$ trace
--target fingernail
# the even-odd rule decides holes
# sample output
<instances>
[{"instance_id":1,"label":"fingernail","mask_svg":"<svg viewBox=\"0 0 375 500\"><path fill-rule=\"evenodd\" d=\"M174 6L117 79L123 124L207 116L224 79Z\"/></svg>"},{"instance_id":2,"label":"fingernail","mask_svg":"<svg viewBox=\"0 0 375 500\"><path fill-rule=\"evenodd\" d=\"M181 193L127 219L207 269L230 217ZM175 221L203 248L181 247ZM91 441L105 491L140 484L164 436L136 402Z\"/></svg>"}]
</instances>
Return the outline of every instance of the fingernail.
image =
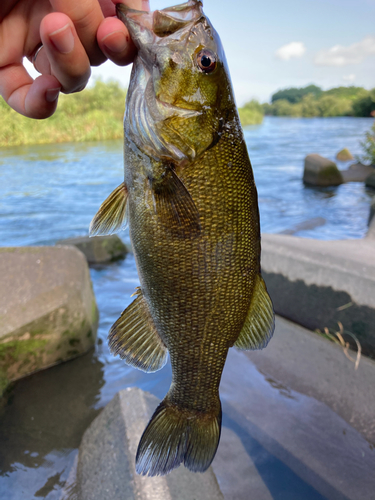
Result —
<instances>
[{"instance_id":1,"label":"fingernail","mask_svg":"<svg viewBox=\"0 0 375 500\"><path fill-rule=\"evenodd\" d=\"M109 51L114 53L118 53L123 52L126 46L127 40L124 33L121 31L117 31L108 35L102 39L102 42L105 47Z\"/></svg>"},{"instance_id":2,"label":"fingernail","mask_svg":"<svg viewBox=\"0 0 375 500\"><path fill-rule=\"evenodd\" d=\"M57 51L64 54L68 54L73 50L74 46L74 36L70 25L68 24L63 27L50 34L50 39Z\"/></svg>"},{"instance_id":3,"label":"fingernail","mask_svg":"<svg viewBox=\"0 0 375 500\"><path fill-rule=\"evenodd\" d=\"M59 88L49 89L46 92L45 97L47 102L51 103L55 101L58 98L61 88L60 86Z\"/></svg>"}]
</instances>

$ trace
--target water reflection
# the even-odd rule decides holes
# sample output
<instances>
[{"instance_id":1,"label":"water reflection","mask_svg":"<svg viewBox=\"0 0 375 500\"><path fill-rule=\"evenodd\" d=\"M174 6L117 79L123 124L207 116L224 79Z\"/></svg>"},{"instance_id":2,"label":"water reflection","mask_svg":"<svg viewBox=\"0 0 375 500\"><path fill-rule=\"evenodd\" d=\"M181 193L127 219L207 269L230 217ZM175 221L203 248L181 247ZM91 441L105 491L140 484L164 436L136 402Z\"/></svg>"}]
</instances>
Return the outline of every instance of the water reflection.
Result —
<instances>
[{"instance_id":1,"label":"water reflection","mask_svg":"<svg viewBox=\"0 0 375 500\"><path fill-rule=\"evenodd\" d=\"M99 397L100 391L104 384L103 374L105 365L96 358L94 350L90 352L80 358L32 375L15 384L8 395L7 400L0 410L0 441L1 445L0 464L0 470L3 477L23 466L27 468L37 468L51 461L47 457L56 450L69 450L76 449L79 445L83 432L99 412L96 408Z\"/></svg>"}]
</instances>

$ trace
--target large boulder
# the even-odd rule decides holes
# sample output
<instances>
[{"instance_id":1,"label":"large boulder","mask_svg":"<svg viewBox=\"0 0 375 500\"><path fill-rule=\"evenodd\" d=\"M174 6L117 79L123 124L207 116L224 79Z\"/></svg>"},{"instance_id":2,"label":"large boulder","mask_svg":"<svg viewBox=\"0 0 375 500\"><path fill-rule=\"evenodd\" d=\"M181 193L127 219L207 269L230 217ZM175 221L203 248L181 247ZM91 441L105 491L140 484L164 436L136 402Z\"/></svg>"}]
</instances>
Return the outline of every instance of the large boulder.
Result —
<instances>
[{"instance_id":1,"label":"large boulder","mask_svg":"<svg viewBox=\"0 0 375 500\"><path fill-rule=\"evenodd\" d=\"M98 319L98 312L86 260L80 251L74 248L62 247L18 247L18 248L0 248L0 273L1 277L0 298L0 396L9 382L58 363L78 356L92 347L95 343Z\"/></svg>"},{"instance_id":2,"label":"large boulder","mask_svg":"<svg viewBox=\"0 0 375 500\"><path fill-rule=\"evenodd\" d=\"M303 182L306 184L316 186L336 186L341 184L344 182L341 174L334 162L317 154L309 154L305 159Z\"/></svg>"},{"instance_id":3,"label":"large boulder","mask_svg":"<svg viewBox=\"0 0 375 500\"><path fill-rule=\"evenodd\" d=\"M108 262L120 259L125 257L128 251L126 246L117 235L110 235L106 236L102 236L90 237L88 236L64 239L57 242L56 245L65 245L77 247L86 257L89 264L94 264Z\"/></svg>"},{"instance_id":4,"label":"large boulder","mask_svg":"<svg viewBox=\"0 0 375 500\"><path fill-rule=\"evenodd\" d=\"M138 499L161 500L224 500L211 467L205 474L193 474L183 466L166 476L156 477L139 476L135 472L135 457L138 444L142 434L148 422L159 402L156 397L137 388L130 388L120 391L94 421L85 433L80 446L78 458L70 474L62 499L93 500L133 500Z\"/></svg>"},{"instance_id":5,"label":"large boulder","mask_svg":"<svg viewBox=\"0 0 375 500\"><path fill-rule=\"evenodd\" d=\"M349 161L354 159L350 151L346 148L344 148L344 149L337 153L336 158L337 160L342 161L344 162Z\"/></svg>"},{"instance_id":6,"label":"large boulder","mask_svg":"<svg viewBox=\"0 0 375 500\"><path fill-rule=\"evenodd\" d=\"M366 165L361 164L363 163L356 163L352 165L346 170L342 170L341 172L344 182L364 182L369 175L374 171L373 167Z\"/></svg>"},{"instance_id":7,"label":"large boulder","mask_svg":"<svg viewBox=\"0 0 375 500\"><path fill-rule=\"evenodd\" d=\"M363 353L375 358L375 241L369 237L361 240L325 241L279 235L264 234L262 238L262 270L276 313L312 330L319 329L323 331L325 327L338 331L338 322L341 322L345 330L355 335L361 344ZM344 336L355 348L356 344L350 336Z\"/></svg>"},{"instance_id":8,"label":"large boulder","mask_svg":"<svg viewBox=\"0 0 375 500\"><path fill-rule=\"evenodd\" d=\"M368 187L375 189L375 169L373 168L372 167L372 171L370 174L365 180L365 185Z\"/></svg>"}]
</instances>

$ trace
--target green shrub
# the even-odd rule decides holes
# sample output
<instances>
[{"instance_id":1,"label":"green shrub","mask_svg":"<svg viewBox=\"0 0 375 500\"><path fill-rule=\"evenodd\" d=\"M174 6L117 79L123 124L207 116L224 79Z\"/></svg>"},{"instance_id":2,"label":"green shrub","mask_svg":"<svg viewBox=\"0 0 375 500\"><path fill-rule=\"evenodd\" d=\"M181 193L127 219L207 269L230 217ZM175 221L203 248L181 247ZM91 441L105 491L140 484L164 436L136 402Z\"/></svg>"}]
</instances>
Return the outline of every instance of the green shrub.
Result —
<instances>
[{"instance_id":1,"label":"green shrub","mask_svg":"<svg viewBox=\"0 0 375 500\"><path fill-rule=\"evenodd\" d=\"M365 135L365 140L361 142L361 145L364 153L360 159L363 163L368 163L375 166L375 121L371 129Z\"/></svg>"},{"instance_id":2,"label":"green shrub","mask_svg":"<svg viewBox=\"0 0 375 500\"><path fill-rule=\"evenodd\" d=\"M246 103L243 107L238 109L241 122L243 126L259 124L263 122L264 113L262 105L256 100L251 100L250 102Z\"/></svg>"}]
</instances>

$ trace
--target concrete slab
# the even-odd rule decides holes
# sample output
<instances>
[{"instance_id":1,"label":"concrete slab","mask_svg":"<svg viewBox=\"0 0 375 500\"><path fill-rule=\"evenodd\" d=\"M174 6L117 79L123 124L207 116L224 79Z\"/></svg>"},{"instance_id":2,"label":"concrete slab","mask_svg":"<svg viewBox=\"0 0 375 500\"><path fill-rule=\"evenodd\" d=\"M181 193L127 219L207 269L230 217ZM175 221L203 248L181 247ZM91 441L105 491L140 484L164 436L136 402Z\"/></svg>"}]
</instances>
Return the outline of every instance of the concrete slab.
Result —
<instances>
[{"instance_id":1,"label":"concrete slab","mask_svg":"<svg viewBox=\"0 0 375 500\"><path fill-rule=\"evenodd\" d=\"M262 272L275 307L275 312L291 320L312 330L328 328L337 329L338 322L342 323L345 330L354 333L360 342L364 353L370 356L375 356L375 242L371 237L360 240L325 241L282 235L263 234L262 239ZM348 335L345 339L355 344Z\"/></svg>"},{"instance_id":2,"label":"concrete slab","mask_svg":"<svg viewBox=\"0 0 375 500\"><path fill-rule=\"evenodd\" d=\"M205 474L193 474L182 466L167 476L151 478L137 475L135 471L135 456L139 441L143 432L159 401L156 397L137 388L130 388L119 392L98 417L94 421L84 435L80 448L76 468L72 470L68 484L61 499L67 498L81 500L136 500L224 500L211 467Z\"/></svg>"}]
</instances>

